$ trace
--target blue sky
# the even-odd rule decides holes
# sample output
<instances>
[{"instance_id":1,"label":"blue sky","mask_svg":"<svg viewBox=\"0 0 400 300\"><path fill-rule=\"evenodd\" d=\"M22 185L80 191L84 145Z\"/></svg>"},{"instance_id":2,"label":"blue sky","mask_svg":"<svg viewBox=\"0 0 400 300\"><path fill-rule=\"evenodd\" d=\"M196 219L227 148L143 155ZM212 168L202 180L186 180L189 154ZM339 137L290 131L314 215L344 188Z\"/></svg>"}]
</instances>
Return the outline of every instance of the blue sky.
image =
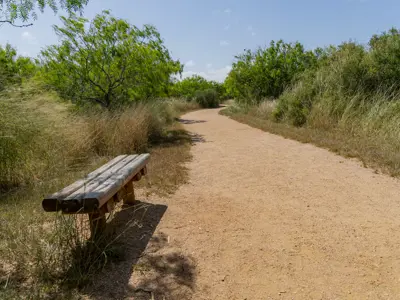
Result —
<instances>
[{"instance_id":1,"label":"blue sky","mask_svg":"<svg viewBox=\"0 0 400 300\"><path fill-rule=\"evenodd\" d=\"M110 9L115 16L126 19L135 25L152 24L158 28L174 58L185 64L184 76L199 74L209 79L221 81L225 78L235 55L246 49L267 45L271 40L282 39L286 41L299 41L309 49L350 40L366 43L372 34L379 33L393 27L400 27L400 1L389 0L262 0L231 1L227 0L112 0L90 0L83 15L89 19L105 9ZM17 47L20 54L32 56L36 56L42 47L57 42L57 38L53 32L51 25L59 23L58 18L52 11L46 11L30 28L13 28L7 25L1 26L0 44L8 42Z\"/></svg>"}]
</instances>

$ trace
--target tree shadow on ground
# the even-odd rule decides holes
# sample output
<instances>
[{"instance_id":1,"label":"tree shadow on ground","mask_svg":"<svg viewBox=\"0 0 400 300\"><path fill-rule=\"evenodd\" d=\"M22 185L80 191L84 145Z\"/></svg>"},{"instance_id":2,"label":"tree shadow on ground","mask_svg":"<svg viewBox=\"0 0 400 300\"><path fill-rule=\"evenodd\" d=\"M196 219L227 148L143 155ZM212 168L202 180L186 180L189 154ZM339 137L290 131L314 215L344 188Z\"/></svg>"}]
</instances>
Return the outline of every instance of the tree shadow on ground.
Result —
<instances>
[{"instance_id":1,"label":"tree shadow on ground","mask_svg":"<svg viewBox=\"0 0 400 300\"><path fill-rule=\"evenodd\" d=\"M196 133L192 133L182 129L178 129L176 130L170 130L164 135L155 139L152 141L152 145L161 145L164 147L188 143L193 144L201 142L206 142L203 135L198 134Z\"/></svg>"},{"instance_id":2,"label":"tree shadow on ground","mask_svg":"<svg viewBox=\"0 0 400 300\"><path fill-rule=\"evenodd\" d=\"M188 125L193 124L204 123L208 121L203 120L193 120L178 118L176 118L176 122L177 121L182 124Z\"/></svg>"},{"instance_id":3,"label":"tree shadow on ground","mask_svg":"<svg viewBox=\"0 0 400 300\"><path fill-rule=\"evenodd\" d=\"M124 209L117 213L108 226L115 229L115 234L120 236L118 244L118 248L123 255L120 261L110 263L108 267L95 278L92 285L83 291L94 299L121 299L130 298L143 300L152 299L174 299L179 298L183 299L192 292L195 282L194 262L192 258L175 251L168 249L168 237L161 233L154 235L155 230L167 209L166 205L157 205L138 201L134 208Z\"/></svg>"}]
</instances>

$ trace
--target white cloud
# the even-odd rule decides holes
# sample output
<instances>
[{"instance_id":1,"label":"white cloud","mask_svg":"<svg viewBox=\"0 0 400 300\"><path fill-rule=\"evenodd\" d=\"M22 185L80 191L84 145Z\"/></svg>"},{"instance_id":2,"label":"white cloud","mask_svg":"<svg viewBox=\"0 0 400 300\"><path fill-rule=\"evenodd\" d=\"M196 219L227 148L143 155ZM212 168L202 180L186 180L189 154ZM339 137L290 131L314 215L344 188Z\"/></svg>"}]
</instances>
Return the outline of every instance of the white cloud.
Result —
<instances>
[{"instance_id":1,"label":"white cloud","mask_svg":"<svg viewBox=\"0 0 400 300\"><path fill-rule=\"evenodd\" d=\"M26 41L30 44L37 44L37 40L35 36L33 36L29 31L25 31L21 34L21 38Z\"/></svg>"},{"instance_id":2,"label":"white cloud","mask_svg":"<svg viewBox=\"0 0 400 300\"><path fill-rule=\"evenodd\" d=\"M230 25L228 24L224 26L224 30L229 30L230 29Z\"/></svg>"},{"instance_id":3,"label":"white cloud","mask_svg":"<svg viewBox=\"0 0 400 300\"><path fill-rule=\"evenodd\" d=\"M185 67L191 67L195 66L195 62L193 60L189 60L189 61L185 63Z\"/></svg>"},{"instance_id":4,"label":"white cloud","mask_svg":"<svg viewBox=\"0 0 400 300\"><path fill-rule=\"evenodd\" d=\"M229 44L229 42L225 40L221 40L220 42L220 46L228 46Z\"/></svg>"},{"instance_id":5,"label":"white cloud","mask_svg":"<svg viewBox=\"0 0 400 300\"><path fill-rule=\"evenodd\" d=\"M249 25L247 28L248 31L250 31L252 36L255 36L256 34L252 25Z\"/></svg>"},{"instance_id":6,"label":"white cloud","mask_svg":"<svg viewBox=\"0 0 400 300\"><path fill-rule=\"evenodd\" d=\"M182 73L182 79L195 75L198 75L203 77L208 80L212 80L220 82L223 82L228 74L231 70L231 65L230 67L229 65L219 69L211 69L204 72L202 72L186 71Z\"/></svg>"},{"instance_id":7,"label":"white cloud","mask_svg":"<svg viewBox=\"0 0 400 300\"><path fill-rule=\"evenodd\" d=\"M224 13L231 14L232 12L233 11L229 8L228 8L224 10Z\"/></svg>"},{"instance_id":8,"label":"white cloud","mask_svg":"<svg viewBox=\"0 0 400 300\"><path fill-rule=\"evenodd\" d=\"M211 65L213 64L209 63L206 65L207 69L209 69L213 66Z\"/></svg>"}]
</instances>

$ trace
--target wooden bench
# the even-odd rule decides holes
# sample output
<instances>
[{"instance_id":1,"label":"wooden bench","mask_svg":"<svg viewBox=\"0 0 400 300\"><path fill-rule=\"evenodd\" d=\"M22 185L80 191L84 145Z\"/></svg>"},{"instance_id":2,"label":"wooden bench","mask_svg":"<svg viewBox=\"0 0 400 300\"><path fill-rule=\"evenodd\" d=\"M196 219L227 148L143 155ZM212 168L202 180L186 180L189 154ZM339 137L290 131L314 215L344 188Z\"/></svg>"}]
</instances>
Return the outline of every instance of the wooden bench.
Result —
<instances>
[{"instance_id":1,"label":"wooden bench","mask_svg":"<svg viewBox=\"0 0 400 300\"><path fill-rule=\"evenodd\" d=\"M101 167L89 174L84 178L79 180L58 192L44 198L42 202L43 209L47 212L53 212L60 211L67 214L88 214L92 236L104 229L106 222L105 214L110 212L115 208L115 203L123 199L124 204L132 205L135 200L133 181L139 181L147 172L147 164L150 157L149 153L140 155L120 155Z\"/></svg>"}]
</instances>

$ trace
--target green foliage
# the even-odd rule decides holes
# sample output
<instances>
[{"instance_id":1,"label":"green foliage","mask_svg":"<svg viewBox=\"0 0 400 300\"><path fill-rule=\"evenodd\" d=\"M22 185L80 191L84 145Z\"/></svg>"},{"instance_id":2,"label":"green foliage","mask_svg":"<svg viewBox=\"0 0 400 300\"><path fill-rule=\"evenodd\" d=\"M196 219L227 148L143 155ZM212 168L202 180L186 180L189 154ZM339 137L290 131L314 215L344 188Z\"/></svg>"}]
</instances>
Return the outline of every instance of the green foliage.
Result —
<instances>
[{"instance_id":1,"label":"green foliage","mask_svg":"<svg viewBox=\"0 0 400 300\"><path fill-rule=\"evenodd\" d=\"M213 81L209 81L202 77L198 75L193 76L189 77L175 83L171 88L170 95L176 97L183 97L190 101L195 98L197 92L212 89L216 92L218 97L223 97L225 93L224 86L217 82Z\"/></svg>"},{"instance_id":2,"label":"green foliage","mask_svg":"<svg viewBox=\"0 0 400 300\"><path fill-rule=\"evenodd\" d=\"M277 42L272 41L269 47L265 48L259 48L255 51L246 50L243 54L236 56L236 61L225 82L228 93L245 102L254 101L258 102L265 98L274 98L279 97L284 90L293 80L297 75L307 69L316 65L318 59L317 55L310 51L305 51L303 46L299 43L286 43L281 40Z\"/></svg>"},{"instance_id":3,"label":"green foliage","mask_svg":"<svg viewBox=\"0 0 400 300\"><path fill-rule=\"evenodd\" d=\"M5 89L8 85L21 83L23 79L32 76L36 70L36 66L33 61L29 58L20 56L17 57L17 53L15 48L8 44L4 48L0 47L0 91Z\"/></svg>"},{"instance_id":4,"label":"green foliage","mask_svg":"<svg viewBox=\"0 0 400 300\"><path fill-rule=\"evenodd\" d=\"M367 62L369 69L369 89L384 88L392 88L399 89L400 69L400 30L393 28L392 29L379 35L375 35L370 39L369 46L369 56Z\"/></svg>"},{"instance_id":5,"label":"green foliage","mask_svg":"<svg viewBox=\"0 0 400 300\"><path fill-rule=\"evenodd\" d=\"M206 108L215 108L219 107L220 102L218 92L214 89L207 89L205 90L200 90L195 93L194 99L201 107Z\"/></svg>"},{"instance_id":6,"label":"green foliage","mask_svg":"<svg viewBox=\"0 0 400 300\"><path fill-rule=\"evenodd\" d=\"M41 55L42 69L42 76L46 83L58 92L64 99L70 99L74 102L83 105L96 103L104 107L110 108L151 97L161 97L166 95L171 84L171 76L181 71L181 64L177 61L172 60L169 52L165 47L159 33L153 26L146 25L140 29L123 20L112 17L108 11L104 11L91 21L88 30L85 24L89 21L74 15L70 18L62 17L63 27L53 26L61 41L61 45L53 45L42 51Z\"/></svg>"},{"instance_id":7,"label":"green foliage","mask_svg":"<svg viewBox=\"0 0 400 300\"><path fill-rule=\"evenodd\" d=\"M317 118L317 114L329 119L334 123L339 123L348 118L352 118L351 114L358 114L360 107L366 108L365 103L375 103L377 99L383 98L387 101L398 101L398 94L400 90L400 33L396 28L372 37L368 48L353 42L344 43L336 47L330 47L324 54L317 67L302 73L298 81L286 90L280 98L274 114L277 120L286 120L295 125L299 126Z\"/></svg>"},{"instance_id":8,"label":"green foliage","mask_svg":"<svg viewBox=\"0 0 400 300\"><path fill-rule=\"evenodd\" d=\"M69 13L74 12L82 12L83 7L88 3L88 0L21 0L23 1L15 0L0 0L0 8L3 18L0 22L14 24L14 21L19 20L26 22L32 19L37 20L37 14L36 9L43 13L44 10L47 6L55 12L57 12L59 8L64 9Z\"/></svg>"}]
</instances>

